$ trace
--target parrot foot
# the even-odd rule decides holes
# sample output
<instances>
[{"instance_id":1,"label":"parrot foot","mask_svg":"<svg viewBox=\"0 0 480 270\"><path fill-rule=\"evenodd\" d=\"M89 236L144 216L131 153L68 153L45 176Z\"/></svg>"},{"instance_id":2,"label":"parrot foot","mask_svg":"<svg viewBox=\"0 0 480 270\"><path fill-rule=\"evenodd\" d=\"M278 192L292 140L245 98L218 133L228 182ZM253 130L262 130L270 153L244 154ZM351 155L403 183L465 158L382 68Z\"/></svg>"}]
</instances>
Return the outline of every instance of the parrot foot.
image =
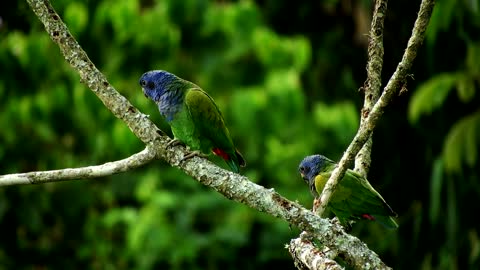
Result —
<instances>
[{"instance_id":1,"label":"parrot foot","mask_svg":"<svg viewBox=\"0 0 480 270\"><path fill-rule=\"evenodd\" d=\"M180 163L181 163L188 159L192 158L196 156L198 157L205 158L208 156L204 154L199 151L194 151L192 152L191 152L185 155L184 156L180 161Z\"/></svg>"},{"instance_id":2,"label":"parrot foot","mask_svg":"<svg viewBox=\"0 0 480 270\"><path fill-rule=\"evenodd\" d=\"M181 145L185 146L185 144L179 140L178 139L175 139L171 140L171 141L167 143L166 148L167 149L171 147L178 146L176 145Z\"/></svg>"},{"instance_id":3,"label":"parrot foot","mask_svg":"<svg viewBox=\"0 0 480 270\"><path fill-rule=\"evenodd\" d=\"M353 227L352 226L354 222L355 221L349 220L341 220L336 216L332 218L331 221L332 224L336 224L342 226L344 228L345 232L349 232L351 231Z\"/></svg>"},{"instance_id":4,"label":"parrot foot","mask_svg":"<svg viewBox=\"0 0 480 270\"><path fill-rule=\"evenodd\" d=\"M332 218L331 221L331 222L335 224L342 225L339 219L338 220L338 216L337 218L336 216Z\"/></svg>"}]
</instances>

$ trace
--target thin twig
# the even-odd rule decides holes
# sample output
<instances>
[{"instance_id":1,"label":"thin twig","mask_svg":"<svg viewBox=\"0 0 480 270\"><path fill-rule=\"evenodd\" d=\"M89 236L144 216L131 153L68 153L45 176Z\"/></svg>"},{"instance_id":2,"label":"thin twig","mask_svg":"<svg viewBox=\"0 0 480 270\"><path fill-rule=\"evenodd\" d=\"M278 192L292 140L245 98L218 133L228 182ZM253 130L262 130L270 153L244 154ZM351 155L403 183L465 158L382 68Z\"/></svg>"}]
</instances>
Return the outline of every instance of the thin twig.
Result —
<instances>
[{"instance_id":1,"label":"thin twig","mask_svg":"<svg viewBox=\"0 0 480 270\"><path fill-rule=\"evenodd\" d=\"M405 83L410 69L415 58L418 50L424 39L425 33L435 2L434 0L422 0L419 12L412 31L412 35L409 40L401 62L398 65L396 70L390 79L382 94L368 115L363 125L361 125L357 133L349 146L343 155L338 165L332 173L324 188L320 197L321 204L317 209L317 214L321 215L325 210L326 206L330 200L331 196L336 188L340 179L343 177L349 165L353 160L355 156L370 136L379 119L383 113L385 108L392 99L394 95L398 93Z\"/></svg>"},{"instance_id":2,"label":"thin twig","mask_svg":"<svg viewBox=\"0 0 480 270\"><path fill-rule=\"evenodd\" d=\"M387 0L377 0L374 8L369 37L367 72L367 79L363 87L364 93L364 105L362 109L360 126L363 126L370 112L380 95L382 69L384 52L383 41L384 25L387 9ZM355 170L365 177L367 177L371 162L372 134L358 153L355 159Z\"/></svg>"},{"instance_id":3,"label":"thin twig","mask_svg":"<svg viewBox=\"0 0 480 270\"><path fill-rule=\"evenodd\" d=\"M38 184L77 179L88 179L102 177L119 173L135 169L155 159L156 152L147 146L144 150L129 157L124 159L99 165L79 168L69 168L57 170L41 171L22 173L4 175L0 175L0 186L16 185L23 184Z\"/></svg>"}]
</instances>

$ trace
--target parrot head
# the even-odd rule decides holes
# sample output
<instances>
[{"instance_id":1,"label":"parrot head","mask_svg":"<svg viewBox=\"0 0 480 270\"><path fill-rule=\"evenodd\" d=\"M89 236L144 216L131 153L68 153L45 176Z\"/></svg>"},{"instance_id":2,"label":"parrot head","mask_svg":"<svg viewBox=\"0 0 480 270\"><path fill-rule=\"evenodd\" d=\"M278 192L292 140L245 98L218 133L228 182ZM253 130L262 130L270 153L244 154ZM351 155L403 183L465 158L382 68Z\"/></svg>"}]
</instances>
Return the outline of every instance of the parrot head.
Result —
<instances>
[{"instance_id":1,"label":"parrot head","mask_svg":"<svg viewBox=\"0 0 480 270\"><path fill-rule=\"evenodd\" d=\"M329 160L329 159L322 155L312 155L305 157L301 162L298 169L301 176L310 186L310 181L314 181L316 175L317 175L323 170L324 166L328 163L332 163L334 161Z\"/></svg>"},{"instance_id":2,"label":"parrot head","mask_svg":"<svg viewBox=\"0 0 480 270\"><path fill-rule=\"evenodd\" d=\"M140 77L139 82L143 90L144 95L148 98L152 99L153 101L158 102L161 96L168 92L170 88L169 86L179 78L168 72L161 70L152 70L154 71L149 71L145 73Z\"/></svg>"}]
</instances>

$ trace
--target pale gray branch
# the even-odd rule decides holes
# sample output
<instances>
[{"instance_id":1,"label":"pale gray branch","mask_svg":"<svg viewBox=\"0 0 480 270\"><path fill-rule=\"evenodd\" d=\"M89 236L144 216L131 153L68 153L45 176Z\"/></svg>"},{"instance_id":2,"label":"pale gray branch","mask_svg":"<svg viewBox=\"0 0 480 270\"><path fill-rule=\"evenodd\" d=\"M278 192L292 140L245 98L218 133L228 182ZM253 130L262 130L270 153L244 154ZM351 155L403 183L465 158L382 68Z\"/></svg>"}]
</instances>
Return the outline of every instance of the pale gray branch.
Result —
<instances>
[{"instance_id":1,"label":"pale gray branch","mask_svg":"<svg viewBox=\"0 0 480 270\"><path fill-rule=\"evenodd\" d=\"M383 43L384 22L387 10L387 0L377 0L374 9L369 35L369 37L367 71L367 79L363 87L364 95L364 105L362 109L360 126L363 126L370 112L380 95L382 69L384 52ZM355 170L365 177L367 177L371 162L372 135L370 135L368 140L365 143L355 158Z\"/></svg>"},{"instance_id":2,"label":"pale gray branch","mask_svg":"<svg viewBox=\"0 0 480 270\"><path fill-rule=\"evenodd\" d=\"M86 179L102 177L128 171L139 167L155 159L156 152L147 146L144 150L129 157L124 159L99 165L79 168L69 168L57 170L41 171L22 173L4 175L0 175L0 186L16 185L23 184L37 184L77 179Z\"/></svg>"},{"instance_id":3,"label":"pale gray branch","mask_svg":"<svg viewBox=\"0 0 480 270\"><path fill-rule=\"evenodd\" d=\"M293 258L296 266L299 269L322 270L339 270L344 268L339 265L333 258L335 258L337 254L332 250L325 246L321 251L314 245L306 232L302 232L300 237L291 240L289 245L286 246Z\"/></svg>"},{"instance_id":4,"label":"pale gray branch","mask_svg":"<svg viewBox=\"0 0 480 270\"><path fill-rule=\"evenodd\" d=\"M398 65L396 70L388 82L379 99L375 104L362 125L360 127L351 143L343 155L340 161L327 182L320 197L321 202L316 212L320 215L324 212L325 208L338 184L339 180L343 177L349 165L361 148L371 135L380 117L383 113L385 108L389 103L393 96L399 92L406 82L407 77L418 50L424 39L425 33L435 2L434 0L422 0L419 12L413 28L412 33L401 61Z\"/></svg>"}]
</instances>

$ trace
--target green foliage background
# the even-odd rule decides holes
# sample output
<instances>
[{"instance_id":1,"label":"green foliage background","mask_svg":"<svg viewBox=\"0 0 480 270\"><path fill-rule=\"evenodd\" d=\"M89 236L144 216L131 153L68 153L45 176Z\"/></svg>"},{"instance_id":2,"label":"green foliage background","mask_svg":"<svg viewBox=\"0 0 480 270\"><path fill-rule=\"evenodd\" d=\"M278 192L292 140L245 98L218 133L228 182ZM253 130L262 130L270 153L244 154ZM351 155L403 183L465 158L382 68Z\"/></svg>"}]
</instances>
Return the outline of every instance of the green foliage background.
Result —
<instances>
[{"instance_id":1,"label":"green foliage background","mask_svg":"<svg viewBox=\"0 0 480 270\"><path fill-rule=\"evenodd\" d=\"M363 95L358 91L365 79L367 33L372 9L370 1L255 1L160 0L156 1L75 1L57 0L53 4L91 59L115 87L164 131L170 132L153 103L144 98L137 80L143 72L153 69L165 69L198 84L212 95L222 110L234 139L249 164L243 173L259 184L276 190L286 197L311 208L312 197L297 172L298 163L306 154L321 153L338 160L356 132ZM229 200L201 185L178 170L159 161L131 172L95 180L0 188L0 269L254 269L282 265L287 269L295 268L284 245L300 232L284 222ZM390 266L401 269L480 269L479 203L480 97L480 24L479 1L438 0L424 44L415 62L407 92L395 98L375 131L370 181L399 215L400 230L388 231L379 225L366 222L357 223L352 232L365 242ZM68 66L25 1L5 3L0 15L0 174L92 165L123 158L143 149L143 145L120 120L116 119L80 81L78 75ZM401 58L419 6L419 1L390 1L385 24L385 62L383 74L385 83Z\"/></svg>"}]
</instances>

